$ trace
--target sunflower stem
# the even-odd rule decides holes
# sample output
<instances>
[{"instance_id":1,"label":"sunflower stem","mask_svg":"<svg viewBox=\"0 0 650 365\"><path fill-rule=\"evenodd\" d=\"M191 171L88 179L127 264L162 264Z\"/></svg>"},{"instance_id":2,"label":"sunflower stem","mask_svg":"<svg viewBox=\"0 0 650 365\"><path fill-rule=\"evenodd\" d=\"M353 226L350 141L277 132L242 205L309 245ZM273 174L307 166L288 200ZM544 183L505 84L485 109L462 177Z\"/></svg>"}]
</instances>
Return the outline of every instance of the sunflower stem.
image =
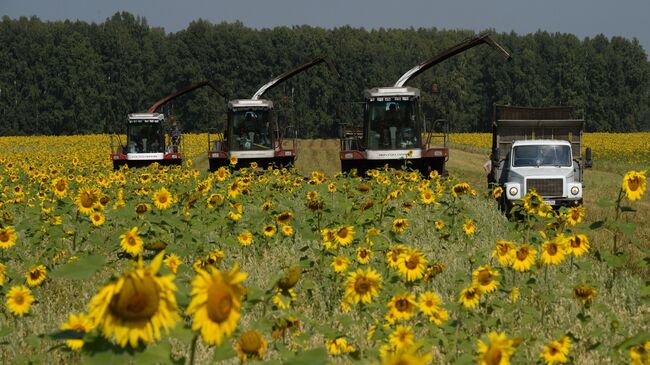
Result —
<instances>
[{"instance_id":1,"label":"sunflower stem","mask_svg":"<svg viewBox=\"0 0 650 365\"><path fill-rule=\"evenodd\" d=\"M195 358L196 348L198 338L198 334L199 333L195 334L192 340L190 350L190 354L189 365L194 365Z\"/></svg>"}]
</instances>

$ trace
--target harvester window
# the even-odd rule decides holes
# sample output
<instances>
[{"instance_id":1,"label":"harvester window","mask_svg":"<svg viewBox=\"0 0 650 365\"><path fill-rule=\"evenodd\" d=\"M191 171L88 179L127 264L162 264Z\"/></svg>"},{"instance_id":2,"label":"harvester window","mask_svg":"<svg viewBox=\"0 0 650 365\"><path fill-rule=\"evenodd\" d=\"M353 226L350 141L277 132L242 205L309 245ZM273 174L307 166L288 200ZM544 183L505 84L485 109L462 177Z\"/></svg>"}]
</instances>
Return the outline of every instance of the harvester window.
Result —
<instances>
[{"instance_id":1,"label":"harvester window","mask_svg":"<svg viewBox=\"0 0 650 365\"><path fill-rule=\"evenodd\" d=\"M159 153L164 151L164 137L161 131L161 125L158 123L130 123L128 133L127 153Z\"/></svg>"},{"instance_id":2,"label":"harvester window","mask_svg":"<svg viewBox=\"0 0 650 365\"><path fill-rule=\"evenodd\" d=\"M415 106L413 101L375 101L370 103L368 115L369 122L368 137L367 145L369 149L407 149L419 147L420 138L416 115Z\"/></svg>"},{"instance_id":3,"label":"harvester window","mask_svg":"<svg viewBox=\"0 0 650 365\"><path fill-rule=\"evenodd\" d=\"M236 150L259 150L271 148L271 142L270 133L271 129L269 121L269 115L268 111L252 111L237 111L232 113L232 125L233 127L231 137L234 144L233 148Z\"/></svg>"}]
</instances>

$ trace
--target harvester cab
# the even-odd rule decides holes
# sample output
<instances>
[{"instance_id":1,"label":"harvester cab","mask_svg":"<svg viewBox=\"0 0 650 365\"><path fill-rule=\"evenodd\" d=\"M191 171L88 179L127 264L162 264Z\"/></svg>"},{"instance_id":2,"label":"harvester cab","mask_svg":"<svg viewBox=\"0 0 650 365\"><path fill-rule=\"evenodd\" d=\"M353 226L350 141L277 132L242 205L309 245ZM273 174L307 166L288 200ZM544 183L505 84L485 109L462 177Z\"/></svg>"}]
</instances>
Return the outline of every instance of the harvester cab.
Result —
<instances>
[{"instance_id":1,"label":"harvester cab","mask_svg":"<svg viewBox=\"0 0 650 365\"><path fill-rule=\"evenodd\" d=\"M373 88L364 91L363 129L342 124L340 157L342 171L348 173L355 169L358 175L363 176L367 170L387 166L397 168L409 167L420 172L427 177L431 171L437 171L440 175L445 173L445 164L449 156L445 135L440 136L427 131L420 108L420 89L403 85L411 79L433 66L453 56L483 43L488 44L500 52L508 60L511 56L498 44L485 33L466 40L419 64L401 76L394 86ZM443 146L434 146L433 137L441 137Z\"/></svg>"},{"instance_id":2,"label":"harvester cab","mask_svg":"<svg viewBox=\"0 0 650 365\"><path fill-rule=\"evenodd\" d=\"M168 102L180 96L207 85L223 97L223 92L218 90L214 84L209 81L204 81L182 89L159 100L150 107L146 113L139 113L129 114L127 127L126 144L123 144L119 136L111 135L111 157L114 169L118 169L125 165L132 167L139 167L148 165L156 162L162 165L181 165L184 154L184 146L180 127L175 120L170 124L166 122L164 114L156 112L159 108Z\"/></svg>"},{"instance_id":3,"label":"harvester cab","mask_svg":"<svg viewBox=\"0 0 650 365\"><path fill-rule=\"evenodd\" d=\"M272 165L279 166L287 166L294 163L296 156L296 136L295 131L289 139L285 139L284 128L280 128L277 111L272 101L260 98L264 93L289 78L305 70L323 62L327 63L330 69L338 76L336 69L332 63L322 56L295 68L273 79L264 85L255 93L251 99L236 99L228 102L228 117L226 130L219 134L208 133L208 155L210 171L215 171L220 167L229 165L231 157L237 158L237 166L242 167L250 166L254 161L259 167L265 168Z\"/></svg>"}]
</instances>

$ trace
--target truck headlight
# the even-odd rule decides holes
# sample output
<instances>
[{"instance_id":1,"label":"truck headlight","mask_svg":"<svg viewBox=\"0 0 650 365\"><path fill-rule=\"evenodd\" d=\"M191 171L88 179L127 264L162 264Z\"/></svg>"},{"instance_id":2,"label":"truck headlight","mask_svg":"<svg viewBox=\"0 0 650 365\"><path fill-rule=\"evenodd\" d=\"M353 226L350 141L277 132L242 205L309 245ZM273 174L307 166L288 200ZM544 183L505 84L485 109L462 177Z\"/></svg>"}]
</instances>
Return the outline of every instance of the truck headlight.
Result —
<instances>
[{"instance_id":1,"label":"truck headlight","mask_svg":"<svg viewBox=\"0 0 650 365\"><path fill-rule=\"evenodd\" d=\"M511 187L509 190L509 195L514 196L516 196L518 193L518 189L515 187Z\"/></svg>"},{"instance_id":2,"label":"truck headlight","mask_svg":"<svg viewBox=\"0 0 650 365\"><path fill-rule=\"evenodd\" d=\"M570 190L571 194L575 196L579 194L580 190L579 187L575 186L573 186Z\"/></svg>"}]
</instances>

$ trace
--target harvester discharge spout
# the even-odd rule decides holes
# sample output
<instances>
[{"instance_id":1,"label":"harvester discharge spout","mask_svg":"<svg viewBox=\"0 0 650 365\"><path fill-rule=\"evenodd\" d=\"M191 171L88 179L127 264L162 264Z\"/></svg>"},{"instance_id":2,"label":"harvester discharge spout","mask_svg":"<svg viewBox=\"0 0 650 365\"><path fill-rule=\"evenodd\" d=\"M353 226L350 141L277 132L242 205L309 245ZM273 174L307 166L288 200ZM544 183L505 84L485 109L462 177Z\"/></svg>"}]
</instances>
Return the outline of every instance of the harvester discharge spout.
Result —
<instances>
[{"instance_id":1,"label":"harvester discharge spout","mask_svg":"<svg viewBox=\"0 0 650 365\"><path fill-rule=\"evenodd\" d=\"M476 46L484 43L489 45L501 53L505 60L507 61L511 59L510 54L487 34L484 33L477 36L469 38L462 42L448 49L417 65L402 75L394 85L394 87L402 87L411 79L435 65L445 60Z\"/></svg>"}]
</instances>

